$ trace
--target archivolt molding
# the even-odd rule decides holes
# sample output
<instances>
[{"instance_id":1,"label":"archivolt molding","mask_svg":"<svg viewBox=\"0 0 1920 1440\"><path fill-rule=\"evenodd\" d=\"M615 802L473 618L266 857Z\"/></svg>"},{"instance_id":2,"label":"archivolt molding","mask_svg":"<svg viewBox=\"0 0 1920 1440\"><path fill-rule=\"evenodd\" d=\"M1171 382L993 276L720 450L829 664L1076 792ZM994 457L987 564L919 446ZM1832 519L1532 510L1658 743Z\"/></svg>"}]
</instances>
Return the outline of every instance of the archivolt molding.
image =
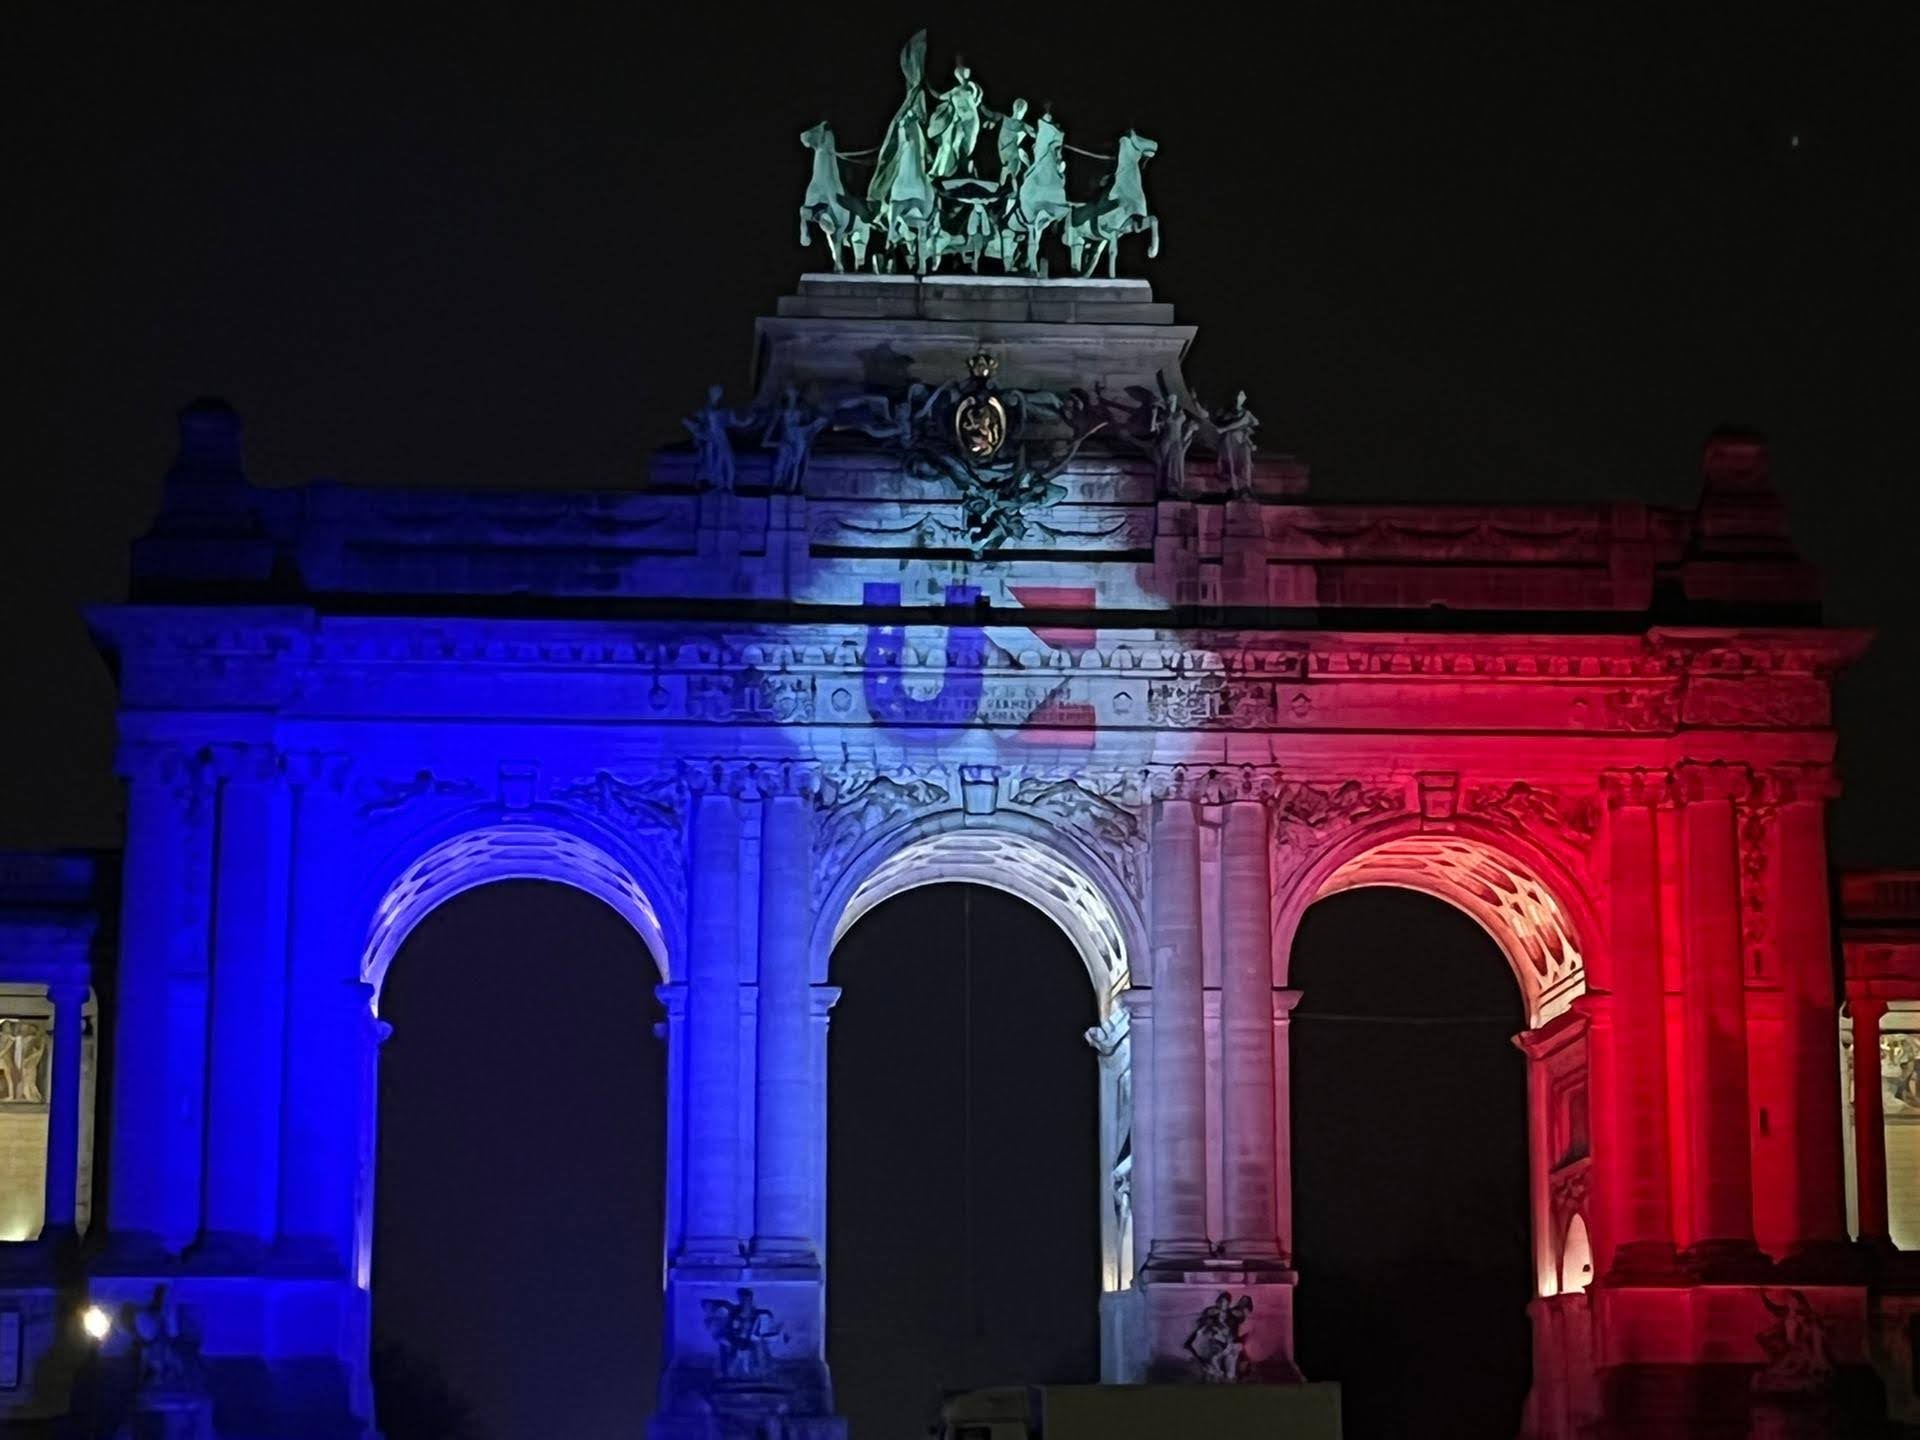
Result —
<instances>
[{"instance_id":1,"label":"archivolt molding","mask_svg":"<svg viewBox=\"0 0 1920 1440\"><path fill-rule=\"evenodd\" d=\"M1526 999L1529 1026L1542 1025L1562 1013L1585 988L1585 960L1571 920L1554 889L1529 865L1487 843L1462 834L1412 833L1392 838L1344 863L1319 889L1314 898L1349 889L1378 885L1416 889L1450 902L1479 922L1504 952Z\"/></svg>"},{"instance_id":2,"label":"archivolt molding","mask_svg":"<svg viewBox=\"0 0 1920 1440\"><path fill-rule=\"evenodd\" d=\"M1112 882L1056 832L1030 818L1009 812L984 825L967 824L965 815L949 812L912 822L875 841L869 855L842 877L821 914L819 934L826 944L817 961L822 966L833 945L872 907L904 891L935 883L979 883L1023 898L1052 920L1073 943L1094 987L1099 1015L1106 1022L1130 981L1130 954L1139 932L1137 920L1118 903Z\"/></svg>"},{"instance_id":3,"label":"archivolt molding","mask_svg":"<svg viewBox=\"0 0 1920 1440\"><path fill-rule=\"evenodd\" d=\"M394 956L418 922L445 901L462 892L498 880L525 879L561 882L597 897L628 920L647 945L663 981L670 978L670 956L662 918L637 875L635 868L586 836L530 815L489 821L475 816L475 823L428 847L394 877L377 904L367 935L362 973L377 995Z\"/></svg>"}]
</instances>

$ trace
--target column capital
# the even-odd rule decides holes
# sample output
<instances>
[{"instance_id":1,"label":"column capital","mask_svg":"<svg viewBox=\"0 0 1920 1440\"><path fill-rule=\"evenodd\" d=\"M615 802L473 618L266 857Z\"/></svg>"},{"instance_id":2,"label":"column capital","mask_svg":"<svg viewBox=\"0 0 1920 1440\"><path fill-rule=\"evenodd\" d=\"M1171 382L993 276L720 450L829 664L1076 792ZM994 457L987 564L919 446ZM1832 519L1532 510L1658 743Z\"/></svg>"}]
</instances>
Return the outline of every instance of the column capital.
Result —
<instances>
[{"instance_id":1,"label":"column capital","mask_svg":"<svg viewBox=\"0 0 1920 1440\"><path fill-rule=\"evenodd\" d=\"M783 796L818 797L823 789L824 767L816 763L786 760L715 759L681 762L668 781L683 787L691 796L722 795L752 803Z\"/></svg>"},{"instance_id":2,"label":"column capital","mask_svg":"<svg viewBox=\"0 0 1920 1440\"><path fill-rule=\"evenodd\" d=\"M214 775L223 781L242 783L269 783L283 777L280 752L271 744L249 742L215 742L207 747L208 761Z\"/></svg>"},{"instance_id":3,"label":"column capital","mask_svg":"<svg viewBox=\"0 0 1920 1440\"><path fill-rule=\"evenodd\" d=\"M1672 772L1662 768L1633 767L1604 769L1599 776L1599 786L1609 808L1655 807L1672 804L1676 795Z\"/></svg>"},{"instance_id":4,"label":"column capital","mask_svg":"<svg viewBox=\"0 0 1920 1440\"><path fill-rule=\"evenodd\" d=\"M1856 990L1853 982L1849 982L1847 989L1847 1008L1849 1016L1857 1024L1864 1022L1877 1025L1888 1011L1889 1003L1886 998Z\"/></svg>"},{"instance_id":5,"label":"column capital","mask_svg":"<svg viewBox=\"0 0 1920 1440\"><path fill-rule=\"evenodd\" d=\"M1303 992L1296 989L1276 989L1272 992L1273 1008L1273 1015L1276 1022L1283 1024L1289 1023L1291 1014L1302 997Z\"/></svg>"},{"instance_id":6,"label":"column capital","mask_svg":"<svg viewBox=\"0 0 1920 1440\"><path fill-rule=\"evenodd\" d=\"M283 752L283 769L289 784L313 792L330 792L344 795L353 763L352 756L344 752L302 749Z\"/></svg>"},{"instance_id":7,"label":"column capital","mask_svg":"<svg viewBox=\"0 0 1920 1440\"><path fill-rule=\"evenodd\" d=\"M823 1020L827 1018L841 997L842 987L822 984L809 986L810 1012L814 1019Z\"/></svg>"},{"instance_id":8,"label":"column capital","mask_svg":"<svg viewBox=\"0 0 1920 1440\"><path fill-rule=\"evenodd\" d=\"M1780 805L1802 803L1823 804L1839 797L1842 788L1834 767L1823 763L1775 764L1765 773L1765 783L1772 798Z\"/></svg>"},{"instance_id":9,"label":"column capital","mask_svg":"<svg viewBox=\"0 0 1920 1440\"><path fill-rule=\"evenodd\" d=\"M654 994L656 999L667 1013L669 1020L678 1021L684 1017L687 987L685 981L673 981L654 986Z\"/></svg>"},{"instance_id":10,"label":"column capital","mask_svg":"<svg viewBox=\"0 0 1920 1440\"><path fill-rule=\"evenodd\" d=\"M1131 1023L1130 1012L1122 1005L1116 1008L1106 1020L1083 1030L1083 1039L1103 1059L1108 1059L1115 1055L1129 1034Z\"/></svg>"},{"instance_id":11,"label":"column capital","mask_svg":"<svg viewBox=\"0 0 1920 1440\"><path fill-rule=\"evenodd\" d=\"M1714 761L1707 762L1684 761L1673 768L1680 803L1723 801L1736 802L1752 799L1756 790L1753 768L1742 762Z\"/></svg>"},{"instance_id":12,"label":"column capital","mask_svg":"<svg viewBox=\"0 0 1920 1440\"><path fill-rule=\"evenodd\" d=\"M1153 1003L1153 992L1151 987L1132 985L1119 996L1119 1003L1126 1011L1130 1018L1130 1024L1138 1024L1143 1021L1151 1022Z\"/></svg>"},{"instance_id":13,"label":"column capital","mask_svg":"<svg viewBox=\"0 0 1920 1440\"><path fill-rule=\"evenodd\" d=\"M202 783L206 776L208 756L205 749L170 741L122 740L116 748L114 762L115 772L127 781L187 789Z\"/></svg>"}]
</instances>

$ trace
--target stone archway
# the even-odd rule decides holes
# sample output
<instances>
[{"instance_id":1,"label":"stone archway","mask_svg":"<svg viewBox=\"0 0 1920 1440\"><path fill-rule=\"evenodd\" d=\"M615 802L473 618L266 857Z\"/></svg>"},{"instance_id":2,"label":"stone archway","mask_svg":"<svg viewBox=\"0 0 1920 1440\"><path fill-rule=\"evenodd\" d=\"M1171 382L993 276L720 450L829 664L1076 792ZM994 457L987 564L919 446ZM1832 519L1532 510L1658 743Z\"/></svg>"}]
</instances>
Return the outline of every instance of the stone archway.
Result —
<instances>
[{"instance_id":1,"label":"stone archway","mask_svg":"<svg viewBox=\"0 0 1920 1440\"><path fill-rule=\"evenodd\" d=\"M1133 1096L1132 1051L1128 1013L1120 1002L1132 982L1133 957L1144 946L1142 917L1106 864L1071 836L1035 818L1009 811L982 817L956 812L926 816L880 836L855 857L829 893L815 933L813 972L824 980L832 949L862 917L886 900L923 886L950 883L979 884L1023 899L1056 925L1077 954L1093 989L1096 1022L1084 1035L1100 1064L1097 1189L1100 1207L1102 1293L1111 1295L1131 1285L1136 1262L1132 1222Z\"/></svg>"},{"instance_id":2,"label":"stone archway","mask_svg":"<svg viewBox=\"0 0 1920 1440\"><path fill-rule=\"evenodd\" d=\"M600 899L629 922L647 945L664 983L670 979L668 948L661 914L629 866L593 840L557 824L517 819L508 821L482 820L461 826L423 851L388 881L372 911L361 969L362 979L372 987L375 1010L387 968L412 929L437 906L463 891L503 879L545 880L572 886Z\"/></svg>"},{"instance_id":3,"label":"stone archway","mask_svg":"<svg viewBox=\"0 0 1920 1440\"><path fill-rule=\"evenodd\" d=\"M385 868L384 885L376 879L358 972L361 982L350 1003L354 1019L345 1038L353 1120L347 1138L352 1150L346 1168L353 1178L350 1268L361 1299L357 1320L362 1340L351 1349L362 1367L370 1350L379 1098L379 1051L391 1028L378 1017L379 999L390 965L416 927L446 901L479 887L503 880L546 881L578 890L604 903L636 932L664 983L671 972L665 926L660 912L630 866L564 817L502 819L496 815L453 816L432 836L415 838ZM353 1378L366 1409L370 1374L363 1367ZM676 1194L669 1185L666 1206L668 1234L674 1233ZM670 1132L667 1166L670 1177L678 1164Z\"/></svg>"},{"instance_id":4,"label":"stone archway","mask_svg":"<svg viewBox=\"0 0 1920 1440\"><path fill-rule=\"evenodd\" d=\"M1512 1040L1525 1056L1527 1136L1526 1181L1533 1264L1534 1394L1561 1387L1563 1357L1553 1341L1565 1318L1542 1310L1543 1306L1583 1305L1594 1259L1584 1214L1592 1157L1587 1016L1577 1003L1587 990L1589 960L1605 952L1586 888L1562 858L1517 832L1472 819L1429 827L1415 817L1403 816L1356 828L1295 866L1281 884L1275 953L1282 983L1291 981L1292 944L1307 908L1330 896L1373 888L1413 891L1446 904L1477 925L1503 957L1518 989L1525 1026ZM1291 1060L1283 1053L1282 1072L1291 1075ZM1302 1091L1294 1110L1312 1100Z\"/></svg>"}]
</instances>

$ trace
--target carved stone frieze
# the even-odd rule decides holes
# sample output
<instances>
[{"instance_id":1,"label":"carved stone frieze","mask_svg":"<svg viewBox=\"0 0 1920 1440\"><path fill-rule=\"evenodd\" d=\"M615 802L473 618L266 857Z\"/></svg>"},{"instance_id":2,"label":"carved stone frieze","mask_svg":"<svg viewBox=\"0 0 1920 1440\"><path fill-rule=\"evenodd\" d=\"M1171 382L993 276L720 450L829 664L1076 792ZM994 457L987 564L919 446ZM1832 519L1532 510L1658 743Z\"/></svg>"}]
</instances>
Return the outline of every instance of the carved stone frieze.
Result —
<instances>
[{"instance_id":1,"label":"carved stone frieze","mask_svg":"<svg viewBox=\"0 0 1920 1440\"><path fill-rule=\"evenodd\" d=\"M1703 676L1688 680L1681 717L1687 725L1708 728L1822 728L1831 722L1830 690L1825 682L1809 676L1773 676L1731 679Z\"/></svg>"},{"instance_id":2,"label":"carved stone frieze","mask_svg":"<svg viewBox=\"0 0 1920 1440\"><path fill-rule=\"evenodd\" d=\"M1216 670L1197 675L1150 681L1147 688L1147 720L1151 725L1169 728L1258 728L1273 725L1276 715L1276 693L1272 683L1235 680Z\"/></svg>"},{"instance_id":3,"label":"carved stone frieze","mask_svg":"<svg viewBox=\"0 0 1920 1440\"><path fill-rule=\"evenodd\" d=\"M1502 820L1519 829L1551 837L1578 848L1590 846L1598 826L1598 806L1595 796L1566 796L1557 791L1536 787L1522 780L1508 784L1475 786L1469 793L1465 807L1468 813Z\"/></svg>"}]
</instances>

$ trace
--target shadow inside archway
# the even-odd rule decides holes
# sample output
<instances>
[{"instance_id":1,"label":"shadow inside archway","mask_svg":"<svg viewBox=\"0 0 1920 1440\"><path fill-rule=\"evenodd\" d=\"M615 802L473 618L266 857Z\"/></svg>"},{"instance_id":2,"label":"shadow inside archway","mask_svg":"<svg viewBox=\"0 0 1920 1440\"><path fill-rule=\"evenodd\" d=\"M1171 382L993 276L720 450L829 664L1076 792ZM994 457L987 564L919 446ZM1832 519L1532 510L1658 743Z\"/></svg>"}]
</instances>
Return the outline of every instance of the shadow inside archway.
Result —
<instances>
[{"instance_id":1,"label":"shadow inside archway","mask_svg":"<svg viewBox=\"0 0 1920 1440\"><path fill-rule=\"evenodd\" d=\"M1532 1367L1527 1306L1532 1290L1527 1181L1526 1062L1509 1040L1525 1026L1520 994L1501 950L1473 920L1441 901L1409 890L1369 887L1332 895L1307 911L1294 942L1289 982L1302 992L1291 1030L1295 1249L1301 1276L1296 1325L1298 1361L1310 1379L1341 1381L1347 1440L1414 1435L1490 1440L1517 1434Z\"/></svg>"},{"instance_id":2,"label":"shadow inside archway","mask_svg":"<svg viewBox=\"0 0 1920 1440\"><path fill-rule=\"evenodd\" d=\"M518 1436L631 1434L654 1406L661 1345L661 1276L665 1159L664 1047L651 1033L659 1014L654 961L625 918L584 893L551 882L499 881L455 896L422 919L398 952L382 994L382 1015L394 1028L382 1049L374 1280L376 1411L386 1440L512 1440Z\"/></svg>"},{"instance_id":3,"label":"shadow inside archway","mask_svg":"<svg viewBox=\"0 0 1920 1440\"><path fill-rule=\"evenodd\" d=\"M829 1055L829 1349L839 1405L855 1436L922 1436L944 1392L992 1384L1088 1382L1098 1378L1100 1256L1097 1059L1082 1035L1096 1015L1086 970L1062 931L1023 901L983 886L937 885L886 899L856 923L835 949L832 975L844 992L833 1017Z\"/></svg>"}]
</instances>

